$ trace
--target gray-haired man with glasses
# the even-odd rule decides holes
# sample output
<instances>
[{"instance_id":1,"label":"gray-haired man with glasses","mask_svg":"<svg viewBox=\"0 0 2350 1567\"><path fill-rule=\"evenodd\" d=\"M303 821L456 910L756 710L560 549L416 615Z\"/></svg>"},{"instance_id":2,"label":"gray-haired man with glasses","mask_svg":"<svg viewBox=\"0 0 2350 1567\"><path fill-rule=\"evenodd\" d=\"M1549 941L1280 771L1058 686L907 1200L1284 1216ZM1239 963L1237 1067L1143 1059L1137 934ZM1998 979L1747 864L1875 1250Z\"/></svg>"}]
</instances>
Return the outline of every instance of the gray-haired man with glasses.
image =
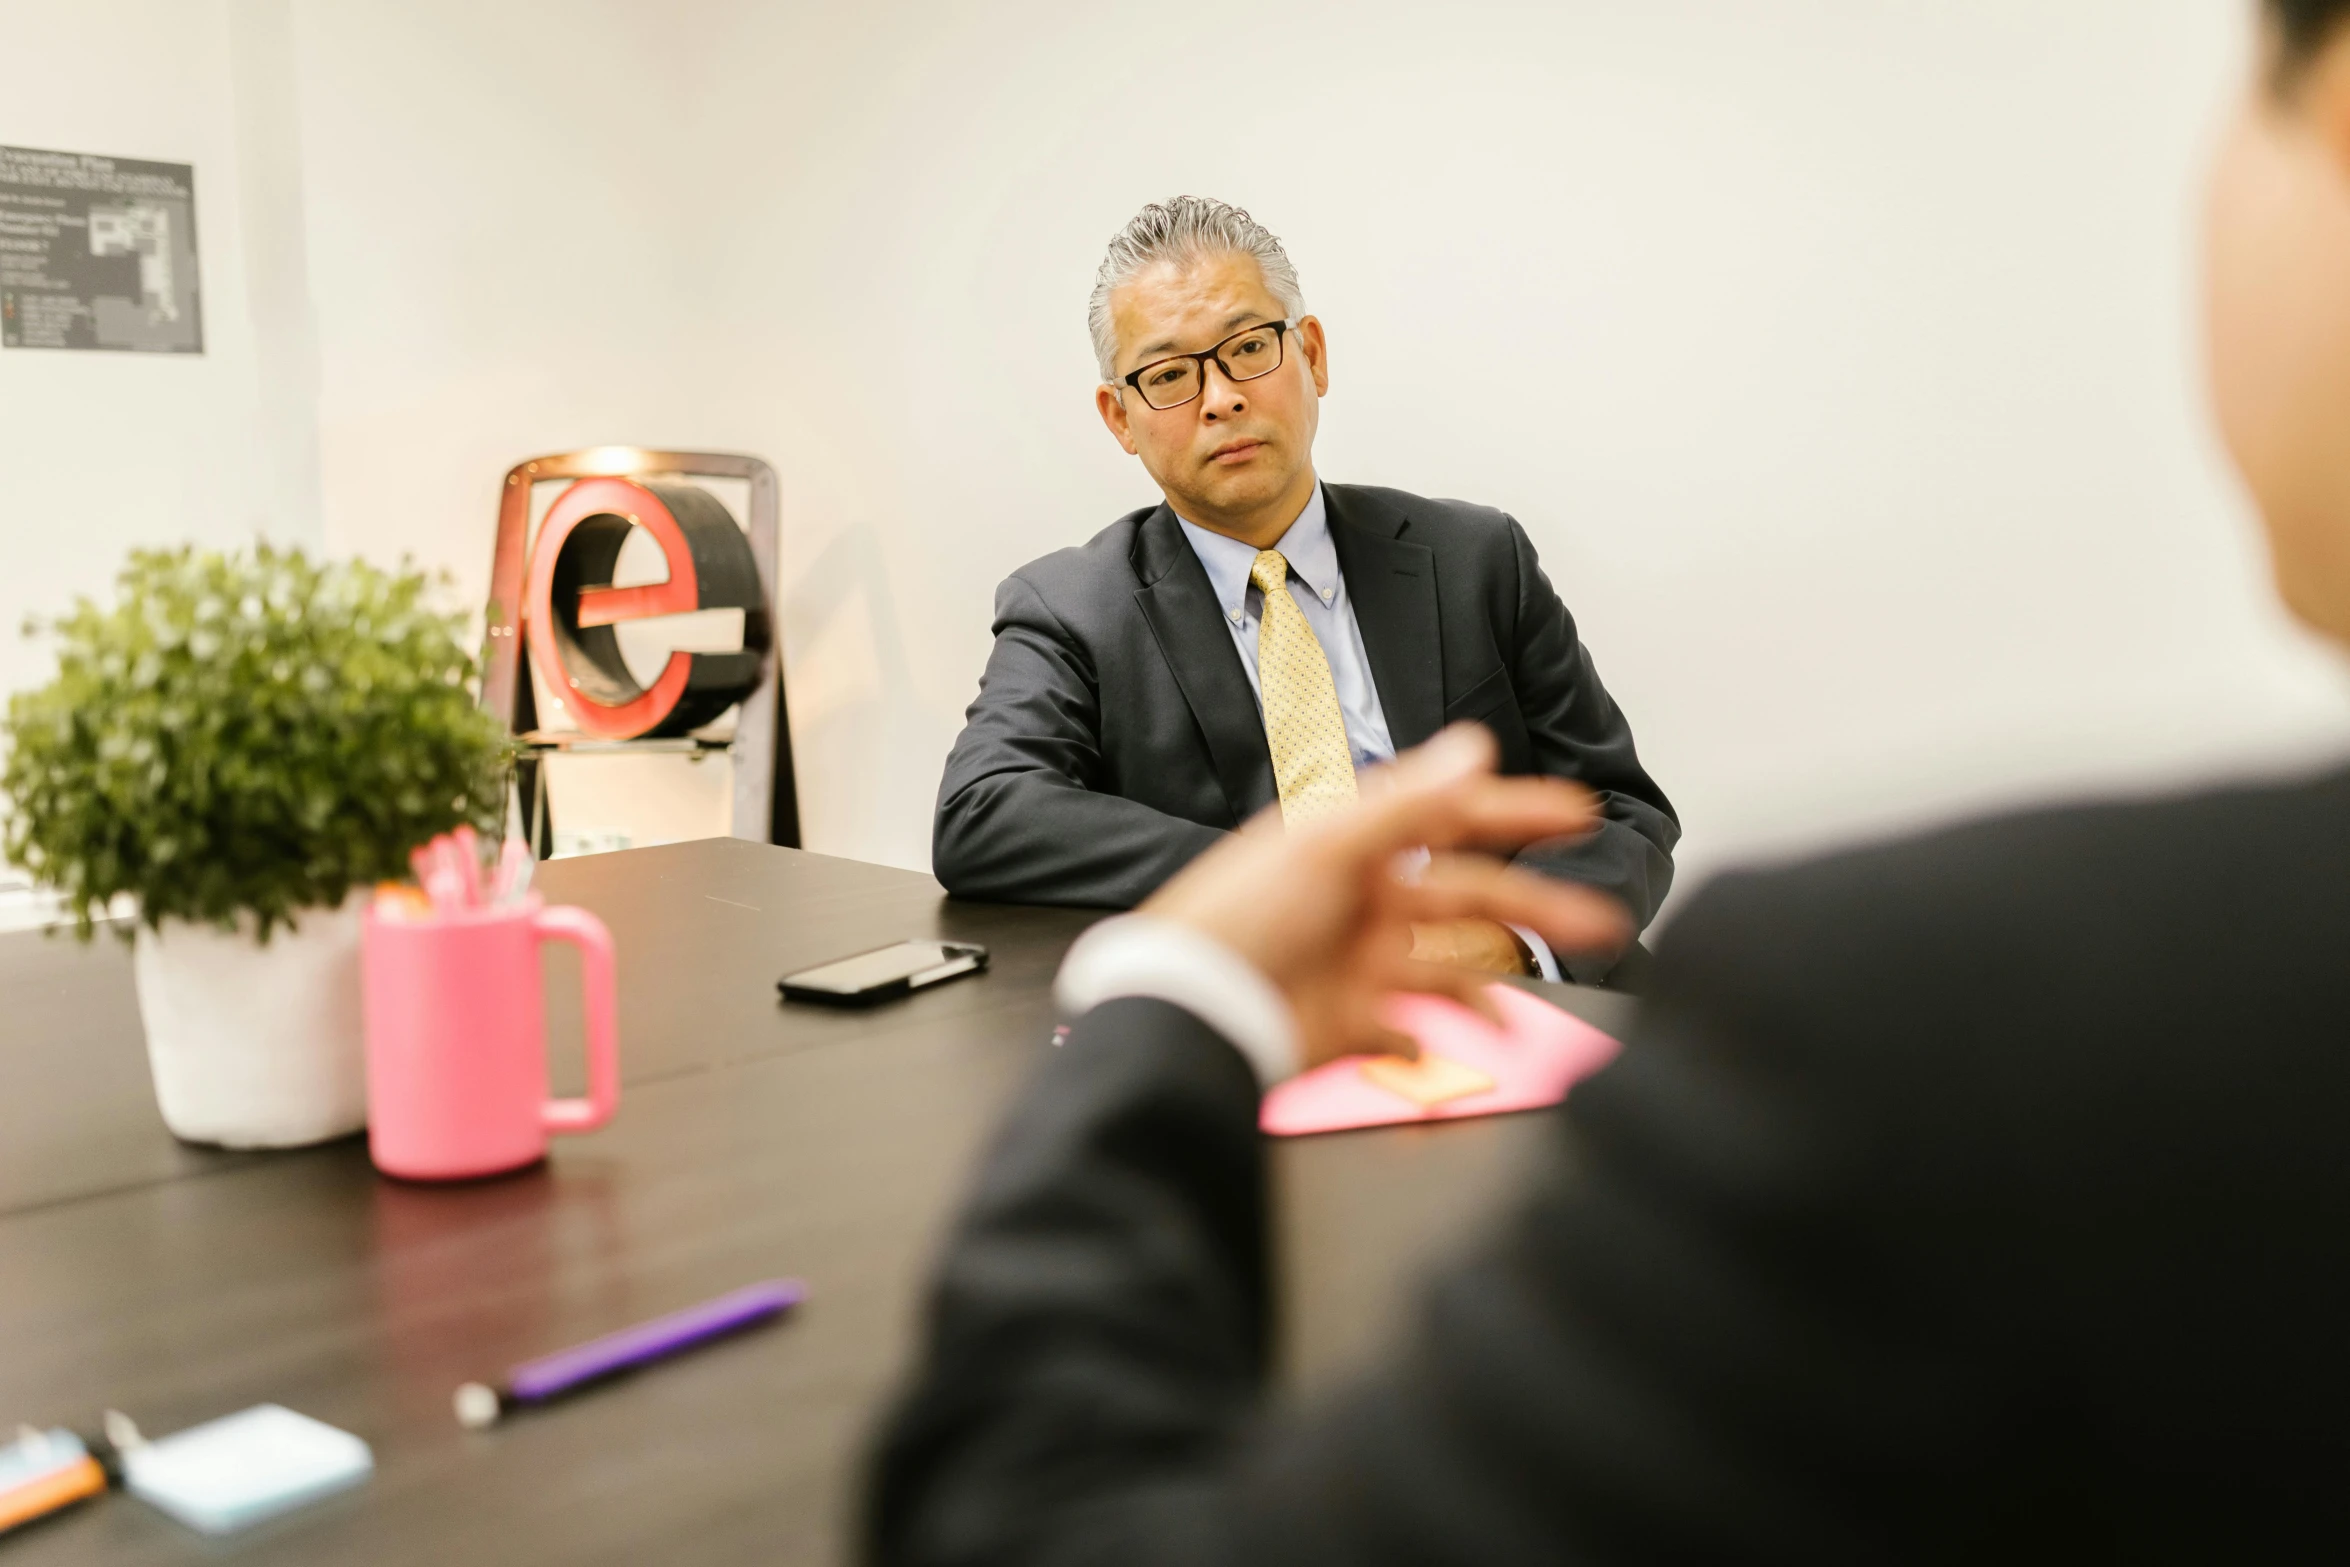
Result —
<instances>
[{"instance_id":1,"label":"gray-haired man with glasses","mask_svg":"<svg viewBox=\"0 0 2350 1567\"><path fill-rule=\"evenodd\" d=\"M1530 846L1518 863L1613 893L1644 926L1669 888L1678 824L1517 522L1492 508L1320 480L1311 451L1329 375L1326 337L1278 240L1240 208L1184 196L1145 208L1113 239L1093 291L1089 322L1102 377L1094 396L1105 426L1157 484L1164 501L1129 514L1089 542L1024 566L998 589L993 654L941 783L933 868L951 893L998 900L1129 908L1249 816L1275 804L1290 823L1341 808L1356 797L1357 777L1461 718L1493 730L1505 772L1570 778L1592 790L1601 809L1596 832ZM1420 955L1469 967L1559 975L1551 953L1533 933L1476 920L1418 928ZM1598 978L1609 965L1583 959L1573 977Z\"/></svg>"}]
</instances>

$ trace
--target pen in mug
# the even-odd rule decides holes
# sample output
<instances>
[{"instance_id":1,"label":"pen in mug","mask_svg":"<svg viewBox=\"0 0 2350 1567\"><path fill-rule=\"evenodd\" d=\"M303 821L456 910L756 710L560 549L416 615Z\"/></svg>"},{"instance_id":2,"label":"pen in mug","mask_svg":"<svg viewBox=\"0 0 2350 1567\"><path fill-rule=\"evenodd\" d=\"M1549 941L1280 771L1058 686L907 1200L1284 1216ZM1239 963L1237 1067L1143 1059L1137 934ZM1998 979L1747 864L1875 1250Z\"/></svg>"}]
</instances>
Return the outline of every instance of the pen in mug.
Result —
<instances>
[{"instance_id":1,"label":"pen in mug","mask_svg":"<svg viewBox=\"0 0 2350 1567\"><path fill-rule=\"evenodd\" d=\"M520 838L509 838L504 842L493 884L491 902L502 905L520 902L526 894L532 878L535 861L528 845Z\"/></svg>"},{"instance_id":2,"label":"pen in mug","mask_svg":"<svg viewBox=\"0 0 2350 1567\"><path fill-rule=\"evenodd\" d=\"M445 915L461 912L468 900L468 889L464 872L456 863L450 839L444 834L412 850L410 860L419 885L427 895L435 912Z\"/></svg>"},{"instance_id":3,"label":"pen in mug","mask_svg":"<svg viewBox=\"0 0 2350 1567\"><path fill-rule=\"evenodd\" d=\"M462 879L465 905L476 906L483 902L483 875L477 835L469 824L459 824L449 835L452 856Z\"/></svg>"}]
</instances>

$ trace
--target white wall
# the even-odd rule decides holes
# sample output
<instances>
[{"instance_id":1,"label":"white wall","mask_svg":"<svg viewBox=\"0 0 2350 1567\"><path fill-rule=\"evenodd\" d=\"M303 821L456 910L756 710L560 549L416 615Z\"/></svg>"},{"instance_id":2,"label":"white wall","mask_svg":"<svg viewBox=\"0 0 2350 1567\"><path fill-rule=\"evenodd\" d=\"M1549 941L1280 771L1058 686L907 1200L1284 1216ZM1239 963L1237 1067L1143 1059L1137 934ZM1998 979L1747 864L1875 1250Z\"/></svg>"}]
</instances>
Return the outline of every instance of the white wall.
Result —
<instances>
[{"instance_id":1,"label":"white wall","mask_svg":"<svg viewBox=\"0 0 2350 1567\"><path fill-rule=\"evenodd\" d=\"M668 176L687 149L681 130L682 80L698 57L678 43L668 6L552 0L294 0L295 44L301 88L300 140L321 348L320 424L329 547L390 558L405 553L450 570L470 603L485 593L502 474L527 456L612 442L692 446L707 442L694 376L717 346L703 332L692 258L714 236Z\"/></svg>"},{"instance_id":2,"label":"white wall","mask_svg":"<svg viewBox=\"0 0 2350 1567\"><path fill-rule=\"evenodd\" d=\"M16 635L26 613L61 611L77 593L103 593L129 547L189 541L233 545L261 533L316 544L319 526L299 184L285 138L294 90L284 52L284 6L247 0L0 0L6 88L0 91L0 143L194 165L205 346L202 356L0 349L0 695L46 677L47 650Z\"/></svg>"},{"instance_id":3,"label":"white wall","mask_svg":"<svg viewBox=\"0 0 2350 1567\"><path fill-rule=\"evenodd\" d=\"M732 217L706 263L719 316L713 437L773 456L791 497L797 704L830 774L814 841L918 864L935 770L983 661L992 584L1027 557L1083 538L1151 491L1095 423L1081 307L1103 240L1144 199L1189 190L1240 200L1284 237L1334 344L1322 472L1504 505L1525 522L1687 824L1686 867L1910 823L1965 806L2119 777L2169 778L2336 745L2346 730L2343 682L2269 607L2253 536L2203 425L2193 353L2192 213L2202 157L2242 56L2243 9L2229 0L1976 0L1962 6L1835 0L1255 5L1244 29L1172 26L1163 9L1037 0L1024 4L741 8L695 127L712 210ZM926 395L928 373L968 362L991 367L985 398Z\"/></svg>"},{"instance_id":4,"label":"white wall","mask_svg":"<svg viewBox=\"0 0 2350 1567\"><path fill-rule=\"evenodd\" d=\"M260 460L228 439L268 397L313 415L326 542L445 565L479 597L499 474L521 455L617 440L753 451L782 472L785 640L810 846L922 865L937 771L984 661L993 584L1024 560L1090 534L1152 491L1094 421L1082 305L1103 240L1142 200L1189 189L1241 200L1286 238L1334 346L1323 472L1504 505L1525 521L1688 824L1688 868L2112 778L2174 779L2337 747L2350 732L2342 681L2270 608L2250 527L2203 426L2193 354L2193 203L2201 160L2244 48L2236 0L1992 0L1898 7L1873 0L1259 3L1243 27L1172 25L1164 8L1055 0L971 4L297 0L241 54L222 38L287 8L245 3L78 6L34 41L58 62L0 104L0 139L198 162L212 354L197 362L66 355L29 391L28 356L0 354L0 410L46 437L30 472L0 473L14 560L28 501L63 494L71 466L118 451L106 420L163 450L101 504L226 532L301 488L301 452ZM226 319L246 266L225 200L259 147L291 160L298 226L269 229L315 298L315 390L289 389ZM103 19L123 14L159 37L150 129L94 108ZM987 397L928 393L940 365L989 365ZM266 339L289 376L307 367L300 311ZM13 573L0 610L57 596ZM52 9L0 1L13 38Z\"/></svg>"}]
</instances>

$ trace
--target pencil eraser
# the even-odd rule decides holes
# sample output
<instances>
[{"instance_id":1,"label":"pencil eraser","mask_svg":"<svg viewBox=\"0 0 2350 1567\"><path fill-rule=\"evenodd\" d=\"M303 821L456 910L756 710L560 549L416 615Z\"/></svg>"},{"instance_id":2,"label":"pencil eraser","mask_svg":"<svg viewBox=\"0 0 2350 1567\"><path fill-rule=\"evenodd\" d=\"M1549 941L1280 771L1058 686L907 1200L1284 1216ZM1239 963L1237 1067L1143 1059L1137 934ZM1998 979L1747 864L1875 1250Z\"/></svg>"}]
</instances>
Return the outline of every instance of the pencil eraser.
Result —
<instances>
[{"instance_id":1,"label":"pencil eraser","mask_svg":"<svg viewBox=\"0 0 2350 1567\"><path fill-rule=\"evenodd\" d=\"M458 1422L469 1430L482 1430L494 1425L502 1412L500 1399L495 1390L479 1382L469 1382L459 1386L454 1395L453 1403Z\"/></svg>"},{"instance_id":2,"label":"pencil eraser","mask_svg":"<svg viewBox=\"0 0 2350 1567\"><path fill-rule=\"evenodd\" d=\"M361 1482L373 1470L372 1452L360 1438L275 1404L264 1404L160 1439L123 1455L124 1482L132 1493L192 1527L209 1534L228 1533Z\"/></svg>"}]
</instances>

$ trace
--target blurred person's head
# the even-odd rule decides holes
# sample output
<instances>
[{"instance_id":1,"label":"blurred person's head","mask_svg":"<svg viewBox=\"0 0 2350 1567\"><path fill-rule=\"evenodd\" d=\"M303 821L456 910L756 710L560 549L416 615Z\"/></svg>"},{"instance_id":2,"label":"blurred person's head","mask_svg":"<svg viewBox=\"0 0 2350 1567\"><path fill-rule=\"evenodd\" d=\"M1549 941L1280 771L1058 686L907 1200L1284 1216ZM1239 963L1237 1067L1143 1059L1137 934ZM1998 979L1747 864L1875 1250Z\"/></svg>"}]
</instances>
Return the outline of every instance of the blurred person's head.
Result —
<instances>
[{"instance_id":1,"label":"blurred person's head","mask_svg":"<svg viewBox=\"0 0 2350 1567\"><path fill-rule=\"evenodd\" d=\"M1102 381L1096 392L1097 408L1114 437L1143 464L1177 514L1196 524L1268 546L1305 506L1315 482L1311 453L1328 372L1321 323L1306 313L1295 270L1276 238L1239 207L1188 195L1145 207L1110 243L1091 298L1089 323Z\"/></svg>"},{"instance_id":2,"label":"blurred person's head","mask_svg":"<svg viewBox=\"0 0 2350 1567\"><path fill-rule=\"evenodd\" d=\"M2206 317L2210 383L2221 432L2263 518L2280 595L2300 619L2337 642L2350 643L2350 0L2264 0L2260 66L2213 171L2206 217Z\"/></svg>"}]
</instances>

